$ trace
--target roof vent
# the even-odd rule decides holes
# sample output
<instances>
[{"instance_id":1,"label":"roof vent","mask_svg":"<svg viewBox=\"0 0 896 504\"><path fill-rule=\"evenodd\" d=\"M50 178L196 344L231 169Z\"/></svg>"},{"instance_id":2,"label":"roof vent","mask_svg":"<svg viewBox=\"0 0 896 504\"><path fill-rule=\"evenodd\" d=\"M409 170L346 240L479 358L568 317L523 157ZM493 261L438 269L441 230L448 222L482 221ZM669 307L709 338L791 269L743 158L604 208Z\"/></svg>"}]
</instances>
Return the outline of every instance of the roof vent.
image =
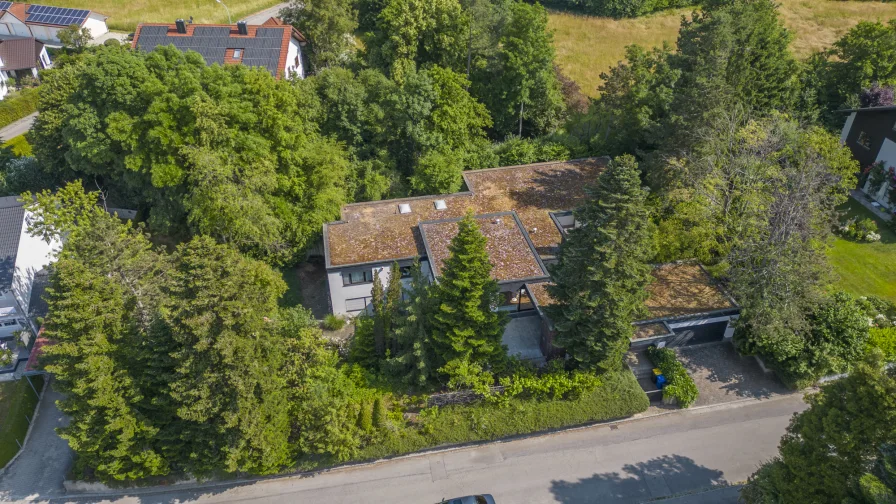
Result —
<instances>
[{"instance_id":1,"label":"roof vent","mask_svg":"<svg viewBox=\"0 0 896 504\"><path fill-rule=\"evenodd\" d=\"M175 23L177 33L184 34L186 34L186 24L184 20L182 19L177 19Z\"/></svg>"},{"instance_id":2,"label":"roof vent","mask_svg":"<svg viewBox=\"0 0 896 504\"><path fill-rule=\"evenodd\" d=\"M443 210L447 209L447 206L445 200L436 200L434 203L435 209L440 211Z\"/></svg>"},{"instance_id":3,"label":"roof vent","mask_svg":"<svg viewBox=\"0 0 896 504\"><path fill-rule=\"evenodd\" d=\"M409 204L407 203L401 203L403 204L399 204L399 213L402 214L407 214L411 213L411 208Z\"/></svg>"},{"instance_id":4,"label":"roof vent","mask_svg":"<svg viewBox=\"0 0 896 504\"><path fill-rule=\"evenodd\" d=\"M246 21L238 21L237 23L237 27L239 35L248 35L248 27Z\"/></svg>"}]
</instances>

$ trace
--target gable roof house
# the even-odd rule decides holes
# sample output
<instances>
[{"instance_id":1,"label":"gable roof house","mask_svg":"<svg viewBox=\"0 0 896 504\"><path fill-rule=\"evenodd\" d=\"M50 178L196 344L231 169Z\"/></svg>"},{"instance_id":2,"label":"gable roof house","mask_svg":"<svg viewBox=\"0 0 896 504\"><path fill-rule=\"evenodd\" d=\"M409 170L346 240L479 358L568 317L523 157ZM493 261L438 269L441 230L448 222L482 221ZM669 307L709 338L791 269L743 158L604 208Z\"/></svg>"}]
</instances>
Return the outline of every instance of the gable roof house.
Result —
<instances>
[{"instance_id":1,"label":"gable roof house","mask_svg":"<svg viewBox=\"0 0 896 504\"><path fill-rule=\"evenodd\" d=\"M35 300L35 295L43 291L46 279L46 267L53 260L54 252L61 245L57 240L49 243L38 237L31 236L27 231L28 221L33 217L25 209L17 196L0 197L0 343L8 344L14 340L16 331L27 328L31 330L31 334L37 334L37 328L32 315L43 309L41 300ZM19 356L27 360L28 353L25 349Z\"/></svg>"},{"instance_id":2,"label":"gable roof house","mask_svg":"<svg viewBox=\"0 0 896 504\"><path fill-rule=\"evenodd\" d=\"M874 164L881 162L886 173L885 182L877 185L870 175L860 189L878 206L889 209L891 213L896 213L896 205L892 204L896 196L896 106L881 106L846 110L842 111L849 114L841 133L841 143L850 148L855 159L859 161L864 171Z\"/></svg>"},{"instance_id":3,"label":"gable roof house","mask_svg":"<svg viewBox=\"0 0 896 504\"><path fill-rule=\"evenodd\" d=\"M85 9L76 9L24 3L17 3L9 1L0 1L0 35L11 35L25 37L30 37L53 44L59 44L58 31L72 25L90 29L91 35L95 38L109 32L106 23L107 16Z\"/></svg>"},{"instance_id":4,"label":"gable roof house","mask_svg":"<svg viewBox=\"0 0 896 504\"><path fill-rule=\"evenodd\" d=\"M0 99L4 98L10 91L14 84L10 81L26 76L37 78L39 69L52 68L52 63L43 43L32 37L23 37L7 35L0 35Z\"/></svg>"},{"instance_id":5,"label":"gable roof house","mask_svg":"<svg viewBox=\"0 0 896 504\"><path fill-rule=\"evenodd\" d=\"M140 23L135 33L131 47L150 52L160 46L173 45L181 51L192 50L202 55L208 65L217 64L238 64L264 68L277 78L287 78L293 76L304 78L306 65L303 60L302 46L306 44L304 36L293 27L276 18L271 18L260 25L249 25L241 20L235 25L192 24L180 19L173 24Z\"/></svg>"}]
</instances>

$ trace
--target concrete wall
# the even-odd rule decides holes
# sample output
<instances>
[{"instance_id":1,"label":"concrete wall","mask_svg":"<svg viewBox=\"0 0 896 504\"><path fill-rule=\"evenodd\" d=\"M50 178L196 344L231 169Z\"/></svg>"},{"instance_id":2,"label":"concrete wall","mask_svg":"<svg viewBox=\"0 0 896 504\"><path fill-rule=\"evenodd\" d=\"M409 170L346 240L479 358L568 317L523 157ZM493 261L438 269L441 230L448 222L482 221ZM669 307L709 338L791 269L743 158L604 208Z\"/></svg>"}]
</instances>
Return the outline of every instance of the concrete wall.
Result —
<instances>
[{"instance_id":1,"label":"concrete wall","mask_svg":"<svg viewBox=\"0 0 896 504\"><path fill-rule=\"evenodd\" d=\"M361 311L347 311L346 300L368 297L371 297L372 283L349 285L343 285L343 273L354 272L368 270L379 276L384 286L388 284L392 261L360 267L349 267L337 269L331 269L327 271L328 284L330 293L331 312L337 315L357 315ZM432 278L431 270L427 261L421 261L421 268L428 277ZM399 261L399 267L413 266L413 260ZM411 278L402 279L402 284L406 287L410 284Z\"/></svg>"}]
</instances>

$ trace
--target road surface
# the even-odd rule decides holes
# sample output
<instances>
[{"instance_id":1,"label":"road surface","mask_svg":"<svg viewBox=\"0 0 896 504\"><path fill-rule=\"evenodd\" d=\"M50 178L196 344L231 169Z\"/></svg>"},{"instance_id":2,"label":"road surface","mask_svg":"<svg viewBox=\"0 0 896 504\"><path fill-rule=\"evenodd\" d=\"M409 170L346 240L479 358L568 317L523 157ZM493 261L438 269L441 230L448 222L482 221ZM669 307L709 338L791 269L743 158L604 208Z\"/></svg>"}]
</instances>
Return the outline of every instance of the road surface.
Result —
<instances>
[{"instance_id":1,"label":"road surface","mask_svg":"<svg viewBox=\"0 0 896 504\"><path fill-rule=\"evenodd\" d=\"M27 132L31 127L38 114L37 112L16 121L0 129L0 139L4 142Z\"/></svg>"},{"instance_id":2,"label":"road surface","mask_svg":"<svg viewBox=\"0 0 896 504\"><path fill-rule=\"evenodd\" d=\"M159 492L137 490L115 497L64 496L54 499L49 495L31 494L32 501L135 503L190 502L315 503L432 503L448 497L479 493L492 493L499 504L520 503L637 503L705 488L715 484L745 480L761 462L773 456L792 414L806 408L799 394L760 402L751 401L732 406L685 411L608 426L601 426L468 449L406 458L306 477L284 478L192 489L175 489ZM729 500L734 492L721 492L717 495ZM673 502L706 502L677 499Z\"/></svg>"},{"instance_id":3,"label":"road surface","mask_svg":"<svg viewBox=\"0 0 896 504\"><path fill-rule=\"evenodd\" d=\"M287 6L290 2L283 2L269 8L243 18L244 21L251 25L256 24L260 24L272 17L278 17L281 9Z\"/></svg>"}]
</instances>

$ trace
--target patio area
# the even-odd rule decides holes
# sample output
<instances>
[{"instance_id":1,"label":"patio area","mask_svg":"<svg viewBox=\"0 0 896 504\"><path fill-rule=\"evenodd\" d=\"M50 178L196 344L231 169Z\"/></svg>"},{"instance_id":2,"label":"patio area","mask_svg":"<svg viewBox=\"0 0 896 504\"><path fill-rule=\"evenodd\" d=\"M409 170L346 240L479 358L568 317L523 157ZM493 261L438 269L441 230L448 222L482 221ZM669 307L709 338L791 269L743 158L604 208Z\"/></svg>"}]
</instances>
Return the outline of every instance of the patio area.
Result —
<instances>
[{"instance_id":1,"label":"patio area","mask_svg":"<svg viewBox=\"0 0 896 504\"><path fill-rule=\"evenodd\" d=\"M545 359L540 347L541 335L541 319L537 316L523 316L511 318L508 323L502 337L502 342L507 348L508 355L514 355L523 360L529 361L539 365L544 364Z\"/></svg>"}]
</instances>

